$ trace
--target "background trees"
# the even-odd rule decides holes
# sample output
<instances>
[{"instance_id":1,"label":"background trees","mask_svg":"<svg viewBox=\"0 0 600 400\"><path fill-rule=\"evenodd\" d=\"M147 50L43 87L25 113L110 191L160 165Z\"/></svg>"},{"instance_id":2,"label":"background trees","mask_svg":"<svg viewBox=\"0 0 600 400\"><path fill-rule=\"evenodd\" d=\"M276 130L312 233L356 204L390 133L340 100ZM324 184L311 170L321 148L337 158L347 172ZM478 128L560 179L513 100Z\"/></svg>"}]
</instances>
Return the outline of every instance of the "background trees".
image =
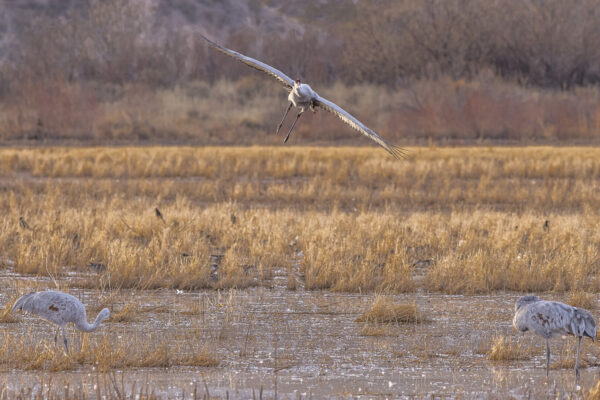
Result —
<instances>
[{"instance_id":1,"label":"background trees","mask_svg":"<svg viewBox=\"0 0 600 400\"><path fill-rule=\"evenodd\" d=\"M17 5L4 3L0 31L0 138L128 138L132 140L162 137L197 138L199 143L221 143L223 129L240 129L251 133L262 132L271 120L271 110L256 111L261 97L280 95L278 88L257 77L255 71L209 50L197 33L207 34L227 46L253 56L339 96L361 92L349 88L358 85L371 88L356 95L370 99L343 98L345 105L355 112L375 117L377 129L401 137L459 139L590 139L596 136L600 115L596 86L600 77L600 1L524 0L387 0L369 1L333 0L308 4L299 0L202 1L198 0L96 0L43 2L39 0L22 1ZM191 109L220 96L213 89L199 89L223 80L233 81L242 102L234 107L246 111L238 127L214 121L195 132L199 119L213 117ZM178 117L178 121L153 121L157 111L172 106L173 102L186 102L191 114ZM328 131L318 133L318 127L308 123L306 135L336 138L335 126L319 118L314 122ZM214 134L205 132L208 125Z\"/></svg>"}]
</instances>

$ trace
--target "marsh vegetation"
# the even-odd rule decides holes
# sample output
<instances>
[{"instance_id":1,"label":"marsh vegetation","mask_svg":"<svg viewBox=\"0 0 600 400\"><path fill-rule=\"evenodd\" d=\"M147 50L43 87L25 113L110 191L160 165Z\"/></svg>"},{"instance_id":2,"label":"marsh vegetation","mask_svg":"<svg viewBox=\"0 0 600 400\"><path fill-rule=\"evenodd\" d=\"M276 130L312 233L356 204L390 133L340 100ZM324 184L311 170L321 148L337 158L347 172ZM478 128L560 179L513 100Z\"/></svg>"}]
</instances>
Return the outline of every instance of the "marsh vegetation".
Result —
<instances>
[{"instance_id":1,"label":"marsh vegetation","mask_svg":"<svg viewBox=\"0 0 600 400\"><path fill-rule=\"evenodd\" d=\"M367 381L374 379L362 366L391 365L390 374L409 365L431 372L431 382L446 382L438 368L472 362L485 378L485 390L505 390L524 383L510 373L511 367L525 368L527 377L544 375L536 367L544 353L541 344L516 336L510 330L514 301L522 292L549 292L549 296L593 309L596 305L600 262L597 231L600 152L593 148L411 148L411 159L399 163L377 148L250 147L246 148L143 147L101 148L1 148L0 256L4 282L0 363L6 377L15 371L63 371L75 389L88 390L71 371L90 370L100 374L119 373L141 388L140 371L193 381L203 390L202 373L213 395L226 397L228 385L219 384L221 373L249 368L237 383L241 390L259 390L258 375L271 397L278 390L275 381L292 391L294 376L309 380L298 391L339 390L337 383L323 387L308 378L320 369L336 383L357 367ZM78 348L68 357L51 343L51 326L34 318L6 313L20 293L54 287L77 294L87 306L89 316L106 306L113 310L105 331L75 338ZM559 342L555 365L568 382L573 355L570 341ZM591 344L582 350L588 386L598 360ZM454 377L453 390L469 390L467 374ZM272 380L257 367L268 362L275 374ZM331 335L325 343L316 345L318 329ZM413 387L414 393L428 393L425 383ZM502 369L502 377L489 378L488 373Z\"/></svg>"},{"instance_id":2,"label":"marsh vegetation","mask_svg":"<svg viewBox=\"0 0 600 400\"><path fill-rule=\"evenodd\" d=\"M89 263L100 263L107 268L91 279L72 278L72 287L103 288L174 289L241 288L258 285L268 287L277 269L296 275L305 288L352 292L367 291L406 293L422 288L443 293L486 293L497 290L577 292L576 302L586 301L582 293L597 290L600 259L596 226L600 172L600 152L590 148L460 148L454 149L414 148L410 161L397 163L377 149L261 148L57 148L0 150L4 189L0 194L2 256L15 272L56 277L89 270ZM155 217L156 206L165 218Z\"/></svg>"}]
</instances>

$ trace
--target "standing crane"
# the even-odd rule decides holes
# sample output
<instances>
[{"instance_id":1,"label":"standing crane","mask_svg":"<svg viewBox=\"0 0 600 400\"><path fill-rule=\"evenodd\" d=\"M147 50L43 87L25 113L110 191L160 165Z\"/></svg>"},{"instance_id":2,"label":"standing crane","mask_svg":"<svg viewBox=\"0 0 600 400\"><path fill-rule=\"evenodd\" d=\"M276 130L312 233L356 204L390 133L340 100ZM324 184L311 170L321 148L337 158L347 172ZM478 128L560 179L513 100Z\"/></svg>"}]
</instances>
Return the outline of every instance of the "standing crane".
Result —
<instances>
[{"instance_id":1,"label":"standing crane","mask_svg":"<svg viewBox=\"0 0 600 400\"><path fill-rule=\"evenodd\" d=\"M41 317L54 324L58 325L54 340L57 342L58 331L62 328L62 333L66 352L68 353L68 348L67 339L65 333L65 325L68 323L74 323L77 329L84 332L91 332L96 330L100 326L101 322L110 316L110 312L108 308L102 309L93 324L87 323L85 308L81 302L74 296L58 291L43 291L41 292L32 292L21 297L16 301L11 311L20 310L26 311Z\"/></svg>"},{"instance_id":2,"label":"standing crane","mask_svg":"<svg viewBox=\"0 0 600 400\"><path fill-rule=\"evenodd\" d=\"M289 92L288 99L290 103L277 129L277 134L282 126L284 121L292 106L294 106L300 109L283 142L286 143L297 121L307 108L316 113L316 107L320 107L325 110L332 113L354 129L368 137L381 146L397 159L406 157L406 150L402 148L388 143L373 131L350 114L334 103L320 96L307 84L301 83L299 79L293 80L281 71L255 59L251 58L222 46L201 35L210 46L223 53L236 59L249 66L264 72L275 78L283 84Z\"/></svg>"},{"instance_id":3,"label":"standing crane","mask_svg":"<svg viewBox=\"0 0 600 400\"><path fill-rule=\"evenodd\" d=\"M539 300L538 296L528 295L520 298L516 303L515 309L516 313L513 319L513 325L518 331L525 332L529 330L545 339L547 352L546 373L548 378L549 372L550 353L549 340L550 338L569 334L578 337L577 356L575 365L576 385L579 378L579 362L581 342L583 336L588 336L594 341L596 337L596 324L594 319L590 313L586 310L571 306L560 302Z\"/></svg>"}]
</instances>

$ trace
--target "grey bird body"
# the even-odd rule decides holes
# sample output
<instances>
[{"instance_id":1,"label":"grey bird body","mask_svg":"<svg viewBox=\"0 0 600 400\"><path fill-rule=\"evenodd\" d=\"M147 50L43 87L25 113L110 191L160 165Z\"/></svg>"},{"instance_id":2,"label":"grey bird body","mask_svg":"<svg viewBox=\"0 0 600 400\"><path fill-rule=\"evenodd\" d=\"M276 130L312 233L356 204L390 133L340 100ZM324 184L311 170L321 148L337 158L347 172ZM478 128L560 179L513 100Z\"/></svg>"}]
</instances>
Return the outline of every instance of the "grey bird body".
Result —
<instances>
[{"instance_id":1,"label":"grey bird body","mask_svg":"<svg viewBox=\"0 0 600 400\"><path fill-rule=\"evenodd\" d=\"M300 83L295 82L288 96L288 100L296 107L306 107L311 105L313 100L317 98L318 96L314 90L308 84Z\"/></svg>"},{"instance_id":2,"label":"grey bird body","mask_svg":"<svg viewBox=\"0 0 600 400\"><path fill-rule=\"evenodd\" d=\"M585 335L595 340L596 336L596 324L592 315L586 310L568 305L560 302L540 300L538 297L529 295L520 298L517 302L515 308L515 314L513 320L513 326L518 330L523 332L530 331L540 336L546 340L547 354L546 372L549 373L549 362L550 358L549 339L555 337L566 335L572 335L578 338L577 358L575 368L577 383L579 375L579 357L581 340Z\"/></svg>"},{"instance_id":3,"label":"grey bird body","mask_svg":"<svg viewBox=\"0 0 600 400\"><path fill-rule=\"evenodd\" d=\"M110 316L110 311L106 308L101 311L92 325L87 322L85 308L81 302L74 296L58 291L44 291L40 292L32 292L23 296L16 301L11 311L21 310L29 312L57 325L62 330L65 348L68 353L68 346L64 328L67 323L73 323L77 329L86 332L91 332L96 330L102 321ZM57 339L57 335L55 335L55 343Z\"/></svg>"}]
</instances>

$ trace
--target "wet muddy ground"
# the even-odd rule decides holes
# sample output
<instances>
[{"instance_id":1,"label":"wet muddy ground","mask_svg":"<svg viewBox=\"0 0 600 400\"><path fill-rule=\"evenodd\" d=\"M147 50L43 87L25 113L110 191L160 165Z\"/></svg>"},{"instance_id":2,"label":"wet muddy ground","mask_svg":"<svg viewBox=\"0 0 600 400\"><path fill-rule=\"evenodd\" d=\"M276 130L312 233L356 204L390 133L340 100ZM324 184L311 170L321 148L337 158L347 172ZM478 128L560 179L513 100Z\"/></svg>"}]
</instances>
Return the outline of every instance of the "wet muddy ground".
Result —
<instances>
[{"instance_id":1,"label":"wet muddy ground","mask_svg":"<svg viewBox=\"0 0 600 400\"><path fill-rule=\"evenodd\" d=\"M398 303L416 303L427 321L414 324L382 325L378 336L362 336L364 323L354 322L373 302L375 294L352 294L321 291L287 290L283 279L275 278L273 288L260 287L242 290L186 292L169 290L100 292L80 289L66 289L84 302L90 311L89 320L94 317L101 303L108 303L114 313L131 303L139 310L126 322L109 321L97 332L90 334L89 340L98 340L107 334L114 344L135 337L143 343L167 340L172 351L187 351L192 348L188 342L194 340L214 352L220 363L218 367L187 367L118 369L109 377L88 364L69 372L27 371L2 364L0 376L6 396L26 388L76 387L94 397L95 386L112 378L127 390L146 385L158 396L172 398L191 397L195 389L200 396L207 394L216 398L258 398L261 391L263 398L509 398L553 398L574 395L578 397L596 384L599 370L598 347L587 339L581 354L588 367L582 370L581 388L575 388L573 369L554 367L546 380L544 344L542 339L513 331L511 325L515 300L522 295L517 293L500 293L482 296L449 296L421 291L411 294L391 296ZM54 347L51 324L32 316L23 316L18 323L0 324L2 341L13 335L29 335L32 342L43 341ZM498 334L520 342L531 349L531 357L524 361L491 362L486 354L493 339ZM0 294L0 304L5 304L12 290L24 293L32 289L52 288L51 282L7 273L3 277L12 289ZM553 362L574 357L576 341L571 337L552 341ZM69 327L69 339L73 346L80 345L82 337Z\"/></svg>"}]
</instances>

